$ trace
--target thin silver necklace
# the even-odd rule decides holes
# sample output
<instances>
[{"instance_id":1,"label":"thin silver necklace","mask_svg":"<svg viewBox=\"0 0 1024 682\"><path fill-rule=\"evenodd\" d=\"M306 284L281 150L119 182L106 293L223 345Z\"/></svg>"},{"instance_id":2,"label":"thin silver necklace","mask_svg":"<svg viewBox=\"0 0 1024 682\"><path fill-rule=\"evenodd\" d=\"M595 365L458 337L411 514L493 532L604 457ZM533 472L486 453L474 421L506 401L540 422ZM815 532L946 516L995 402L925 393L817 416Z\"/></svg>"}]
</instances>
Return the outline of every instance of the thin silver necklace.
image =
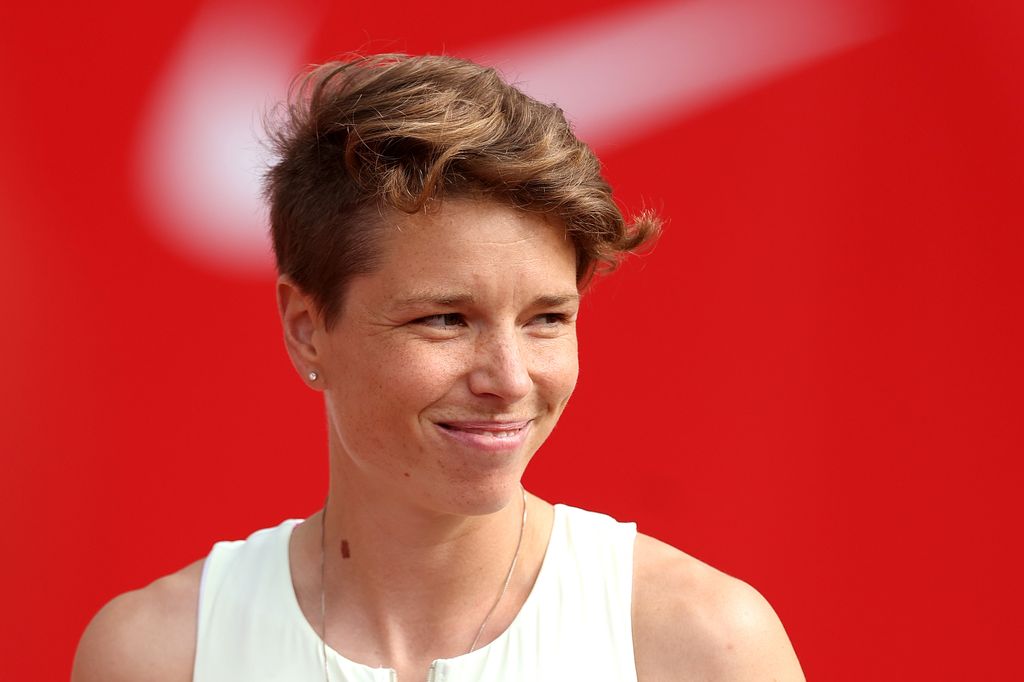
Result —
<instances>
[{"instance_id":1,"label":"thin silver necklace","mask_svg":"<svg viewBox=\"0 0 1024 682\"><path fill-rule=\"evenodd\" d=\"M525 489L521 488L522 494L523 510L519 535L515 551L502 587L494 602L482 621L472 642L466 653L471 653L476 650L478 642L489 620L501 602L509 587L520 554L527 518L527 510ZM326 554L325 531L329 497L325 502L321 525L320 587L321 643L321 654L325 682L330 682L329 668L327 663L326 624L325 561Z\"/></svg>"}]
</instances>

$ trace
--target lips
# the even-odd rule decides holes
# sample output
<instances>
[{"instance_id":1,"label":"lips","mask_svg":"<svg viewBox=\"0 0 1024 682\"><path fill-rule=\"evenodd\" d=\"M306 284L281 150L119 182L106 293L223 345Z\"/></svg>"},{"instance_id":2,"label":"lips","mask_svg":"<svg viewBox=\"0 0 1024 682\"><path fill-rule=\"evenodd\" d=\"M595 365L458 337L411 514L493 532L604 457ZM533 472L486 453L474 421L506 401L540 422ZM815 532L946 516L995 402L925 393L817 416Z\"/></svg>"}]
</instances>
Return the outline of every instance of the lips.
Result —
<instances>
[{"instance_id":1,"label":"lips","mask_svg":"<svg viewBox=\"0 0 1024 682\"><path fill-rule=\"evenodd\" d=\"M449 438L462 445L487 451L498 451L514 449L522 444L533 420L519 420L517 421L467 421L437 422L438 429Z\"/></svg>"}]
</instances>

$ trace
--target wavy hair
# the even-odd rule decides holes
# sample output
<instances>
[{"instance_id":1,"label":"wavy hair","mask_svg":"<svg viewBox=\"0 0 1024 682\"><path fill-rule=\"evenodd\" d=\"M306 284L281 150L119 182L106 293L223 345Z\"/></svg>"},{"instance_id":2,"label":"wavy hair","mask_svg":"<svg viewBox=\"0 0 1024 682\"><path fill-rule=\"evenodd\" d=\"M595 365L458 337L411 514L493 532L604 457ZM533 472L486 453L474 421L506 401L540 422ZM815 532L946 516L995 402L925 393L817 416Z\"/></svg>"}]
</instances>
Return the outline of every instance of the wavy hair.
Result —
<instances>
[{"instance_id":1,"label":"wavy hair","mask_svg":"<svg viewBox=\"0 0 1024 682\"><path fill-rule=\"evenodd\" d=\"M355 275L373 272L376 262L375 236L386 210L415 213L446 197L491 199L557 219L576 248L578 284L583 287L595 272L613 270L623 255L651 242L660 230L660 221L650 212L641 213L633 223L626 223L592 150L574 135L560 108L538 102L502 80L495 70L449 56L411 56L394 54L357 57L316 66L294 83L288 101L268 123L267 132L277 159L265 176L265 194L269 202L272 240L279 271L312 296L329 328L339 317L346 283Z\"/></svg>"}]
</instances>

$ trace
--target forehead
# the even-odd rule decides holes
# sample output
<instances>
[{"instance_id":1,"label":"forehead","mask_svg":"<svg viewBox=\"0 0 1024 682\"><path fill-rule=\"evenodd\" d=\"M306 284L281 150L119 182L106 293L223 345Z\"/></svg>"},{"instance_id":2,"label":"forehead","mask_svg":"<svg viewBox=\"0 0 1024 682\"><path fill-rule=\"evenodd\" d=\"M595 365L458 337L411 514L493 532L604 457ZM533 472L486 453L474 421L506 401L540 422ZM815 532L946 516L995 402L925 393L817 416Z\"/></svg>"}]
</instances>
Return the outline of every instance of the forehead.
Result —
<instances>
[{"instance_id":1,"label":"forehead","mask_svg":"<svg viewBox=\"0 0 1024 682\"><path fill-rule=\"evenodd\" d=\"M449 199L429 211L415 214L390 214L384 218L384 228L380 233L378 269L375 274L382 284L404 288L442 285L446 282L482 289L512 286L521 287L530 282L543 287L575 288L576 258L574 246L561 223L544 215L522 211L498 202L466 199Z\"/></svg>"}]
</instances>

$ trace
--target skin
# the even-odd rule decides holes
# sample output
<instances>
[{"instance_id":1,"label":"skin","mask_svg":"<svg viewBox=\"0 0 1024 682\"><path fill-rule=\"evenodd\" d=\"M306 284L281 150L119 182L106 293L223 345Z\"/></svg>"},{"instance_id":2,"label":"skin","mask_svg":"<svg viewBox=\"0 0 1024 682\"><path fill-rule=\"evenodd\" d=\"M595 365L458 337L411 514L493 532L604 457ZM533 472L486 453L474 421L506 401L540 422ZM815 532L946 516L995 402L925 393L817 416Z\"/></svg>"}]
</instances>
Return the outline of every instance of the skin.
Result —
<instances>
[{"instance_id":1,"label":"skin","mask_svg":"<svg viewBox=\"0 0 1024 682\"><path fill-rule=\"evenodd\" d=\"M422 681L432 660L465 654L495 598L513 556L522 518L521 474L554 426L575 387L578 370L575 322L579 304L573 248L559 225L497 203L449 199L437 211L413 216L393 216L383 229L380 270L351 281L338 323L327 329L310 299L284 277L278 282L278 300L288 353L309 388L324 392L328 424L331 479L328 505L294 530L289 551L295 591L305 617L333 648L355 661L396 668L399 680ZM642 534L635 547L633 625L638 677L643 682L667 680L803 680L798 662L777 616L756 590ZM73 682L190 681L195 653L195 625L201 561L142 589L117 597L99 612L82 637L72 676ZM553 512L548 502L527 495L528 521L514 577L477 645L486 645L509 627L533 587L550 537ZM320 622L321 529L325 536L327 619ZM341 559L340 541L348 544L351 557ZM507 441L485 432L506 431Z\"/></svg>"}]
</instances>

